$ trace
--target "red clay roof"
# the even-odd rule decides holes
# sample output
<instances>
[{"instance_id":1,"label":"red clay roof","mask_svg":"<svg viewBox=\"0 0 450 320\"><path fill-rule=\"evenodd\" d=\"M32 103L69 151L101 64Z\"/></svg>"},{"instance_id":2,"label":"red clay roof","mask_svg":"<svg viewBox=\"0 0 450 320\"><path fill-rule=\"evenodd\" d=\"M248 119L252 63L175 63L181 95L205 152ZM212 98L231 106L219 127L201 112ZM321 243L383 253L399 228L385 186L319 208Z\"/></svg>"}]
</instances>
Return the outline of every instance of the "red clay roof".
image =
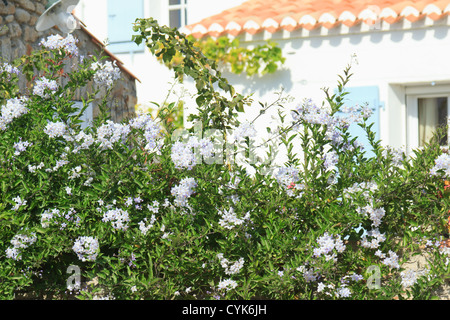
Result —
<instances>
[{"instance_id":1,"label":"red clay roof","mask_svg":"<svg viewBox=\"0 0 450 320\"><path fill-rule=\"evenodd\" d=\"M284 29L290 31L300 28L311 30L321 26L330 29L342 24L351 27L363 23L371 25L378 21L383 21L392 24L404 19L414 22L427 17L433 20L438 20L450 13L450 0L324 0L249 0L236 7L226 10L221 13L207 18L197 23L185 27L181 30L187 34L191 34L197 38L208 36L215 37L228 34L235 36L243 32L254 34L265 30L271 33Z\"/></svg>"}]
</instances>

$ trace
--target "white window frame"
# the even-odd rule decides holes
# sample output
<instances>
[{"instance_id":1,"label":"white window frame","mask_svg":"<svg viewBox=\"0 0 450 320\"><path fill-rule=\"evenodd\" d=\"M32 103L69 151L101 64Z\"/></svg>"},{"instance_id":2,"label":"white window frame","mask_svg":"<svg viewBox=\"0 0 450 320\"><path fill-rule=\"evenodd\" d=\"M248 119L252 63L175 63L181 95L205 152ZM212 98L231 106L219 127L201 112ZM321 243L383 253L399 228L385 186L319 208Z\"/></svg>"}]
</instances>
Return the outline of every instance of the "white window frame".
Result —
<instances>
[{"instance_id":1,"label":"white window frame","mask_svg":"<svg viewBox=\"0 0 450 320\"><path fill-rule=\"evenodd\" d=\"M405 91L406 95L406 118L407 116L406 127L407 132L406 136L407 154L411 154L414 149L419 149L419 130L418 107L418 100L421 98L447 98L447 124L449 124L450 114L450 85L435 85L433 86L425 86L407 87ZM450 131L447 134L449 142L450 140Z\"/></svg>"},{"instance_id":2,"label":"white window frame","mask_svg":"<svg viewBox=\"0 0 450 320\"><path fill-rule=\"evenodd\" d=\"M168 11L167 12L168 17L167 21L169 22L166 24L170 26L170 11L180 10L181 18L181 24L179 28L181 28L187 25L187 16L186 12L188 9L188 0L180 0L180 4L172 5L169 4L169 0L166 0L167 2Z\"/></svg>"}]
</instances>

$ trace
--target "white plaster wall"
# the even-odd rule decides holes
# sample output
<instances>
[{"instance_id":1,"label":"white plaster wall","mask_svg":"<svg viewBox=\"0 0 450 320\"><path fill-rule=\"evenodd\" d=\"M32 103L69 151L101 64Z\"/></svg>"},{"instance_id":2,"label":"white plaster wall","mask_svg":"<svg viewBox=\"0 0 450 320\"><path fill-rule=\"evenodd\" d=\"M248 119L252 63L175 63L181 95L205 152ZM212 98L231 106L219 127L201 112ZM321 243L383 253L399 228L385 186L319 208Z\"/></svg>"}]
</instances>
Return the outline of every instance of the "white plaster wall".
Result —
<instances>
[{"instance_id":1,"label":"white plaster wall","mask_svg":"<svg viewBox=\"0 0 450 320\"><path fill-rule=\"evenodd\" d=\"M148 51L144 53L128 54L118 54L116 55L135 76L141 81L137 83L137 95L139 104L151 106L153 101L161 105L165 100L169 89L172 88L173 73L164 66L159 63ZM99 40L104 41L108 37L107 14L107 0L80 0L79 4L76 8L76 14L86 25L89 31L93 33ZM213 14L219 13L224 10L240 4L246 0L229 0L225 1L217 0L189 0L188 23L194 23ZM167 4L169 0L145 0L144 7L145 16L155 18L159 23L163 25L168 23ZM177 86L176 90L171 99L177 99L177 95L181 95L184 86ZM124 10L126 10L126 1L124 1Z\"/></svg>"},{"instance_id":2,"label":"white plaster wall","mask_svg":"<svg viewBox=\"0 0 450 320\"><path fill-rule=\"evenodd\" d=\"M275 97L274 92L282 87L299 102L304 98L310 98L320 103L324 97L321 87L329 87L331 91L336 87L338 76L356 53L358 63L353 64L353 76L349 86L378 85L380 90L380 100L384 107L380 112L381 137L384 143L399 147L406 143L405 88L414 84L421 84L426 87L433 81L437 83L450 83L450 60L448 56L450 48L449 20L441 20L435 23L421 22L412 25L407 23L361 33L356 32L340 35L338 30L314 30L305 38L305 31L281 32L270 36L282 47L286 62L284 67L275 74L267 75L260 79L225 73L238 92L246 94L253 93L254 101L271 102ZM151 100L161 104L166 97L172 78L172 72L158 62L149 53L117 56L141 81L137 86L139 103L148 105ZM107 21L106 0L81 0L76 13L86 24L89 30L101 40L107 37ZM189 0L188 23L194 23L206 17L239 4L245 0ZM163 20L167 9L165 0L147 0L145 14L154 17L163 24L168 22ZM241 35L241 43L255 46L270 35L262 32L252 37L247 34ZM191 81L185 81L183 87L195 94ZM256 115L258 104L249 110L249 119ZM195 108L194 100L186 98L190 111ZM178 94L183 89L177 87Z\"/></svg>"},{"instance_id":3,"label":"white plaster wall","mask_svg":"<svg viewBox=\"0 0 450 320\"><path fill-rule=\"evenodd\" d=\"M80 0L79 4L75 9L75 15L85 24L87 29L95 36L102 41L106 40L108 36L107 27L107 0Z\"/></svg>"},{"instance_id":4,"label":"white plaster wall","mask_svg":"<svg viewBox=\"0 0 450 320\"><path fill-rule=\"evenodd\" d=\"M419 84L425 88L430 87L432 82L439 84L450 83L450 60L447 56L450 52L450 28L443 22L435 26L426 26L411 30L396 30L392 31L374 30L370 33L323 36L317 35L310 38L298 38L286 39L279 38L275 40L283 50L286 61L282 69L273 74L259 78L249 78L244 75L225 74L238 92L249 94L253 93L253 97L256 101L271 102L275 97L273 93L282 87L300 103L305 98L310 98L320 104L325 97L322 88L329 87L331 91L337 86L338 74L343 75L343 70L352 60L352 55L356 54L357 63L353 63L352 71L353 75L348 86L378 86L380 90L380 101L383 106L380 111L381 138L384 144L400 147L406 145L405 88ZM258 43L249 41L246 45L254 45Z\"/></svg>"}]
</instances>

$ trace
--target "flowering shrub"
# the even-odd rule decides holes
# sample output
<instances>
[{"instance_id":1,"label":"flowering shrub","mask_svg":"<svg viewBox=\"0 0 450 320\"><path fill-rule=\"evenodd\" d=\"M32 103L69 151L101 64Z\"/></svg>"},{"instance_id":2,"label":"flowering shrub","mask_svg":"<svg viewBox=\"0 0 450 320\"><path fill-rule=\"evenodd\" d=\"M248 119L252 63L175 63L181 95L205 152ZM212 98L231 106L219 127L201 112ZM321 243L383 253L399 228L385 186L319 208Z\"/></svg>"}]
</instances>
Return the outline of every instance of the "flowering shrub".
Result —
<instances>
[{"instance_id":1,"label":"flowering shrub","mask_svg":"<svg viewBox=\"0 0 450 320\"><path fill-rule=\"evenodd\" d=\"M367 120L370 111L365 108L344 108L345 85L350 77L347 68L337 95L327 97L327 106L320 107L308 101L286 114L280 113L280 126L271 130L279 140L279 148L285 148L288 160L281 166L265 161L234 162L232 156L240 145L254 153L252 141L257 135L251 122L239 124L232 109L246 100L236 94L229 101L201 80L198 120L215 119L204 123L205 129L217 126L220 134L202 137L193 128L178 136L163 120L143 114L118 124L110 120L103 104L98 120L83 130L79 118L83 111L72 106L73 91L91 81L110 90L118 75L113 65L99 63L96 58L84 58L67 74L60 72L69 59L78 58L71 39L52 38L43 41L42 50L1 68L0 167L1 196L0 207L0 297L9 299L22 292L65 298L72 294L81 299L101 297L120 299L266 299L376 299L429 298L433 289L442 284L449 271L449 249L441 244L447 234L448 199L437 195L444 192L443 178L447 175L449 158L434 140L410 157L376 141ZM178 46L186 45L185 53L193 50L180 34L158 27L154 20L140 20L141 40L152 41L145 32L150 32ZM362 145L346 129L355 120L365 130L376 155L366 159ZM426 254L430 268L421 272L402 267L416 253ZM32 75L33 89L20 93L17 87L18 77ZM62 76L70 79L65 86L46 86ZM75 267L80 269L79 279L69 283L70 272ZM234 89L216 74L225 91L234 94ZM56 62L48 65L38 63L43 58ZM87 288L86 283L95 279L98 285ZM252 175L247 172L247 163L256 170ZM301 155L294 154L297 148L303 150ZM231 128L235 134L225 134ZM223 118L231 112L231 119Z\"/></svg>"}]
</instances>

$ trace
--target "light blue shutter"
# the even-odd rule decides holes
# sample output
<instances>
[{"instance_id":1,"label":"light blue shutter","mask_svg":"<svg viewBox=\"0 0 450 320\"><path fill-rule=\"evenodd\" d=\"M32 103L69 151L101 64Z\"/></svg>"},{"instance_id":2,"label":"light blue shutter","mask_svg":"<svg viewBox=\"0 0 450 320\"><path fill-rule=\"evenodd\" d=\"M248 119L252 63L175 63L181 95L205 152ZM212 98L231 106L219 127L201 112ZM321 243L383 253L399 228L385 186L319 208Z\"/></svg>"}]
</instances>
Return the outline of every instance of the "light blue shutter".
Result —
<instances>
[{"instance_id":1,"label":"light blue shutter","mask_svg":"<svg viewBox=\"0 0 450 320\"><path fill-rule=\"evenodd\" d=\"M350 93L344 96L344 105L351 106L358 105L362 106L367 104L373 110L372 116L367 121L368 126L373 123L371 130L375 133L375 139L376 141L380 139L380 113L379 88L376 86L362 86L360 87L353 87L345 88L345 91ZM375 156L375 155L369 143L366 133L357 123L353 123L349 128L349 131L352 137L358 137L357 139L364 147L365 155L366 159Z\"/></svg>"},{"instance_id":2,"label":"light blue shutter","mask_svg":"<svg viewBox=\"0 0 450 320\"><path fill-rule=\"evenodd\" d=\"M83 121L80 125L81 128L84 129L91 125L93 120L93 110L92 101L85 110L82 116L78 119ZM72 115L78 115L79 111L83 108L83 102L81 101L74 101L74 107L77 107L79 110L73 113Z\"/></svg>"},{"instance_id":3,"label":"light blue shutter","mask_svg":"<svg viewBox=\"0 0 450 320\"><path fill-rule=\"evenodd\" d=\"M132 35L136 33L133 30L133 24L137 18L144 18L144 5L143 0L108 0L108 34L109 44L108 49L113 53L141 52L145 49L143 45L138 46L137 44L131 41Z\"/></svg>"}]
</instances>

